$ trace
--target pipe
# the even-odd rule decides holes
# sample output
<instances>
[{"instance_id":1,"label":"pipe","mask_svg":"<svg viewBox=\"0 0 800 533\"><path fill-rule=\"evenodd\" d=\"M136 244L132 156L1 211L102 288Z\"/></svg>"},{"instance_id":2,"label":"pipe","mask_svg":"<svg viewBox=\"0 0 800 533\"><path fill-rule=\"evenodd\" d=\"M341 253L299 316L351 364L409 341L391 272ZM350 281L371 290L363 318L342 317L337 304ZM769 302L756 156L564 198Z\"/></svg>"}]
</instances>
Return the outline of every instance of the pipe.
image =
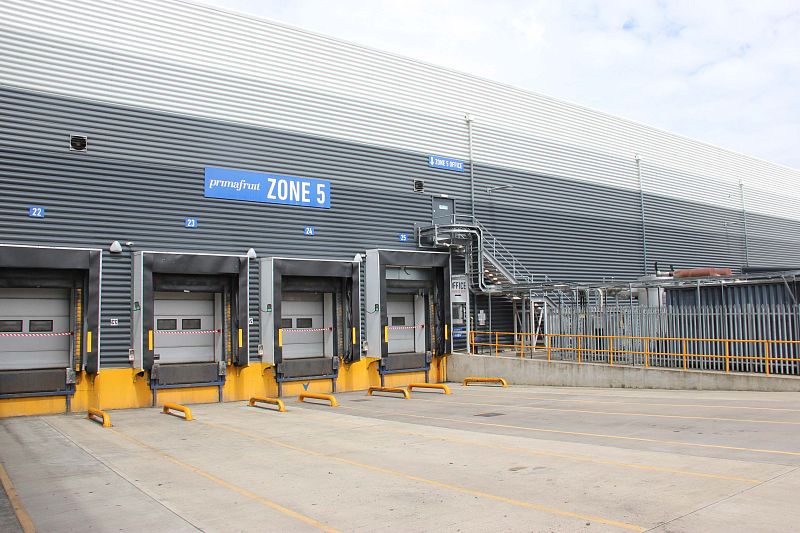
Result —
<instances>
[{"instance_id":1,"label":"pipe","mask_svg":"<svg viewBox=\"0 0 800 533\"><path fill-rule=\"evenodd\" d=\"M710 277L727 276L733 276L733 271L729 268L694 268L692 269L679 269L674 272L674 276L676 279L685 278Z\"/></svg>"},{"instance_id":2,"label":"pipe","mask_svg":"<svg viewBox=\"0 0 800 533\"><path fill-rule=\"evenodd\" d=\"M472 126L473 118L471 114L466 114L465 119L467 124L468 140L468 154L470 170L470 190L471 212L472 219L475 220L475 190L474 173L473 150L473 131Z\"/></svg>"},{"instance_id":3,"label":"pipe","mask_svg":"<svg viewBox=\"0 0 800 533\"><path fill-rule=\"evenodd\" d=\"M645 203L643 191L643 185L641 167L641 158L636 154L635 159L637 170L637 174L639 185L640 207L642 230L643 256L643 272L646 276L648 265L647 238L646 222Z\"/></svg>"},{"instance_id":4,"label":"pipe","mask_svg":"<svg viewBox=\"0 0 800 533\"><path fill-rule=\"evenodd\" d=\"M741 179L739 182L742 210L743 228L744 236L745 258L745 265L749 267L749 245L748 241L747 220L745 198L744 184Z\"/></svg>"}]
</instances>

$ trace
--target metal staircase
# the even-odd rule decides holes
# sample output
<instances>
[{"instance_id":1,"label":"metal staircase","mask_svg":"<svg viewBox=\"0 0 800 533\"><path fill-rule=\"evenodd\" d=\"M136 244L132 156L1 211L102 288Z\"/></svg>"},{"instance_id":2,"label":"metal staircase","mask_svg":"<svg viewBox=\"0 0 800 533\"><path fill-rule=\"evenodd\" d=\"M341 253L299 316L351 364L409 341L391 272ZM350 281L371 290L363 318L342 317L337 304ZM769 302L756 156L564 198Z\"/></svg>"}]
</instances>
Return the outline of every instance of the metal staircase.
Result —
<instances>
[{"instance_id":1,"label":"metal staircase","mask_svg":"<svg viewBox=\"0 0 800 533\"><path fill-rule=\"evenodd\" d=\"M453 215L443 224L434 224L417 228L417 239L419 247L426 248L449 249L462 252L465 260L467 274L470 287L473 291L488 294L528 295L535 293L543 297L549 297L548 293L559 290L546 274L535 274L513 255L477 218L466 215Z\"/></svg>"},{"instance_id":2,"label":"metal staircase","mask_svg":"<svg viewBox=\"0 0 800 533\"><path fill-rule=\"evenodd\" d=\"M437 219L438 223L416 228L417 244L423 248L448 249L463 256L469 287L474 292L511 300L514 310L514 331L533 334L528 339L531 349L544 346L544 337L547 308L556 308L573 301L573 294L568 285L555 283L546 275L534 273L519 260L475 217L462 215L451 215L445 219Z\"/></svg>"}]
</instances>

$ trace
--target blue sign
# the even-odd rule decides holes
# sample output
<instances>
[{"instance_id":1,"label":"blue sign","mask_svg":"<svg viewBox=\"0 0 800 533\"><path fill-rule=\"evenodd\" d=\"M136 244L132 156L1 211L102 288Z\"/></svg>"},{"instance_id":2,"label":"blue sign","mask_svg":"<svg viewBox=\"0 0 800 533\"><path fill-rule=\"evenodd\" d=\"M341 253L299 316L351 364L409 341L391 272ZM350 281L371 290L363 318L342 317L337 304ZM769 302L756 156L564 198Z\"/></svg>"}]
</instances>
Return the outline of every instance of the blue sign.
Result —
<instances>
[{"instance_id":1,"label":"blue sign","mask_svg":"<svg viewBox=\"0 0 800 533\"><path fill-rule=\"evenodd\" d=\"M438 168L460 172L464 172L464 166L465 162L462 160L433 155L428 155L428 166L434 168Z\"/></svg>"},{"instance_id":2,"label":"blue sign","mask_svg":"<svg viewBox=\"0 0 800 533\"><path fill-rule=\"evenodd\" d=\"M205 197L288 205L321 208L330 208L330 182L326 180L288 176L257 172L211 167L205 167Z\"/></svg>"},{"instance_id":3,"label":"blue sign","mask_svg":"<svg viewBox=\"0 0 800 533\"><path fill-rule=\"evenodd\" d=\"M45 210L43 207L37 206L30 206L29 209L29 217L38 218L44 218L45 216Z\"/></svg>"},{"instance_id":4,"label":"blue sign","mask_svg":"<svg viewBox=\"0 0 800 533\"><path fill-rule=\"evenodd\" d=\"M400 242L408 242L408 234L406 233L400 233L398 236Z\"/></svg>"},{"instance_id":5,"label":"blue sign","mask_svg":"<svg viewBox=\"0 0 800 533\"><path fill-rule=\"evenodd\" d=\"M308 226L304 227L304 235L309 236L314 236L315 234L315 228L312 226Z\"/></svg>"},{"instance_id":6,"label":"blue sign","mask_svg":"<svg viewBox=\"0 0 800 533\"><path fill-rule=\"evenodd\" d=\"M185 218L184 224L186 228L197 228L198 226L198 219L196 218Z\"/></svg>"}]
</instances>

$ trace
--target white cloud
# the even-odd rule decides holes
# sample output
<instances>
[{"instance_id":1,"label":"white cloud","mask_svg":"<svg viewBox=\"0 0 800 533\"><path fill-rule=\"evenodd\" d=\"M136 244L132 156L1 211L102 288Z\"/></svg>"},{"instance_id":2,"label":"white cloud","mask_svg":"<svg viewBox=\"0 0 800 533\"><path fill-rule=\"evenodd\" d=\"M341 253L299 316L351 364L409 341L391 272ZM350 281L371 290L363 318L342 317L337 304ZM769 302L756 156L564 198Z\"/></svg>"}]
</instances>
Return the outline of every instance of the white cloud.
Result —
<instances>
[{"instance_id":1,"label":"white cloud","mask_svg":"<svg viewBox=\"0 0 800 533\"><path fill-rule=\"evenodd\" d=\"M795 0L676 0L568 0L561 2L549 0L408 0L404 1L312 0L195 0L204 3L286 23L317 32L500 81L570 101L795 168L800 168L800 8Z\"/></svg>"}]
</instances>

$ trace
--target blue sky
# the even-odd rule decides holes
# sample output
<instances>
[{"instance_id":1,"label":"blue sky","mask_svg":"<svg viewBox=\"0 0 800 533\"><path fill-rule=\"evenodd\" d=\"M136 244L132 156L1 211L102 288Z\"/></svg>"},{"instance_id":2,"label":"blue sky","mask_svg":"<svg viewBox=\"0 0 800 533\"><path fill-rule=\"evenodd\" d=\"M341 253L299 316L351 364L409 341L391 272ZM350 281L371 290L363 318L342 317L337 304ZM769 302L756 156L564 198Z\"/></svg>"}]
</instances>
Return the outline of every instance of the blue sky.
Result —
<instances>
[{"instance_id":1,"label":"blue sky","mask_svg":"<svg viewBox=\"0 0 800 533\"><path fill-rule=\"evenodd\" d=\"M800 168L800 2L796 0L697 0L689 1L647 0L565 1L551 0L397 0L194 0L202 3L294 25L302 28L474 74L580 104L794 168Z\"/></svg>"}]
</instances>

